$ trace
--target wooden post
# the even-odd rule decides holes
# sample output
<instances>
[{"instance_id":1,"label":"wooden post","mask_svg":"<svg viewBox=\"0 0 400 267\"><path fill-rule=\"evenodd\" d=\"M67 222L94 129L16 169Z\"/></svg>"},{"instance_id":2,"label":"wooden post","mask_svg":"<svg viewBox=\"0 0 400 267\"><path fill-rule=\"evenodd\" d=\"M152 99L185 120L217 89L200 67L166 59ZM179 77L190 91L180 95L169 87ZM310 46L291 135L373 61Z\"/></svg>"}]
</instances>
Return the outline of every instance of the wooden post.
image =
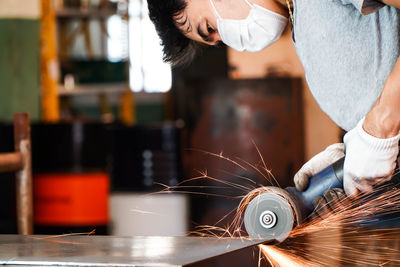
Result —
<instances>
[{"instance_id":1,"label":"wooden post","mask_svg":"<svg viewBox=\"0 0 400 267\"><path fill-rule=\"evenodd\" d=\"M14 116L14 136L15 152L20 153L22 157L22 169L16 172L16 188L17 202L16 200L17 208L17 217L18 233L21 234L28 235L33 234L33 198L32 179L31 156L30 127L29 115L26 113L16 113Z\"/></svg>"},{"instance_id":2,"label":"wooden post","mask_svg":"<svg viewBox=\"0 0 400 267\"><path fill-rule=\"evenodd\" d=\"M56 18L53 1L51 0L41 0L42 17L41 20L41 33L40 37L41 45L41 68L42 102L42 120L46 122L57 122L60 116L59 111L58 87L59 73L59 66L57 54L57 43L56 22Z\"/></svg>"}]
</instances>

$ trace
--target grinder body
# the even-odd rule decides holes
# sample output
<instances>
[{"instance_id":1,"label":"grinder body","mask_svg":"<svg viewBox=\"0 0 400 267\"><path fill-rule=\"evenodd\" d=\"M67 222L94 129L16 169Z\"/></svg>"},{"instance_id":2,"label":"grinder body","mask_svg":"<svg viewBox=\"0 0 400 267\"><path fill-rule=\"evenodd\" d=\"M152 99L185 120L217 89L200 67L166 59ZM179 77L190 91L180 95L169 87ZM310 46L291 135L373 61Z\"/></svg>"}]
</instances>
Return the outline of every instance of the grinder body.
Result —
<instances>
[{"instance_id":1,"label":"grinder body","mask_svg":"<svg viewBox=\"0 0 400 267\"><path fill-rule=\"evenodd\" d=\"M245 211L244 222L246 230L252 238L274 239L280 242L285 239L296 224L300 224L314 211L313 200L318 196L322 196L326 190L334 188L343 188L343 173L344 157L310 178L308 188L302 192L293 187L288 187L284 189L276 187L266 187L259 191L260 193L250 201ZM375 228L379 227L390 228L394 227L398 228L400 224L400 211L387 213L375 214L370 218L366 218L357 223L357 225L366 228ZM400 189L400 172L398 172L386 184L369 195L369 197L374 197L393 187Z\"/></svg>"},{"instance_id":2,"label":"grinder body","mask_svg":"<svg viewBox=\"0 0 400 267\"><path fill-rule=\"evenodd\" d=\"M322 196L325 191L334 188L343 188L343 173L344 157L334 163L313 176L309 180L309 184L306 190L302 192L298 191L295 187L288 187L284 189L290 193L294 200L296 204L299 214L297 214L297 217L301 217L297 223L302 223L307 216L314 210L313 201L317 196Z\"/></svg>"},{"instance_id":3,"label":"grinder body","mask_svg":"<svg viewBox=\"0 0 400 267\"><path fill-rule=\"evenodd\" d=\"M244 217L244 222L246 230L251 238L257 238L274 239L278 241L283 241L287 237L294 226L303 222L312 212L314 208L312 202L315 197L322 196L325 191L334 188L343 188L343 173L344 157L343 157L314 176L310 177L308 186L306 190L302 192L293 187L288 187L284 189L276 187L266 187L264 191L251 200L246 209Z\"/></svg>"}]
</instances>

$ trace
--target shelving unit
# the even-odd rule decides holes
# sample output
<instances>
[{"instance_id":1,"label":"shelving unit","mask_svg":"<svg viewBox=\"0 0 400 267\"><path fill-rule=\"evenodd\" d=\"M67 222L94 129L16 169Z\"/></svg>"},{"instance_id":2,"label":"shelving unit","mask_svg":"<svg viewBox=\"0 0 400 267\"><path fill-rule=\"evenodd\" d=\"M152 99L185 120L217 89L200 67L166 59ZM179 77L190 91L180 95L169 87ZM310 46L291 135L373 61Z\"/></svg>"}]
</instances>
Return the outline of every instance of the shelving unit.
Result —
<instances>
[{"instance_id":1,"label":"shelving unit","mask_svg":"<svg viewBox=\"0 0 400 267\"><path fill-rule=\"evenodd\" d=\"M125 21L129 20L128 8L129 0L113 0L92 2L88 1L64 1L55 2L54 11L55 19L58 26L58 54L60 65L61 78L58 82L57 93L60 103L60 111L63 116L74 116L78 114L85 116L101 116L112 114L116 116L117 106L131 104L127 73L127 50L126 45L128 41L125 32ZM122 21L118 25L124 28L120 29L115 25L114 21ZM122 42L121 46L116 46L119 50L115 50L115 42ZM113 51L118 53L110 53L109 45ZM125 110L134 110L129 107ZM72 85L67 82L72 80Z\"/></svg>"}]
</instances>

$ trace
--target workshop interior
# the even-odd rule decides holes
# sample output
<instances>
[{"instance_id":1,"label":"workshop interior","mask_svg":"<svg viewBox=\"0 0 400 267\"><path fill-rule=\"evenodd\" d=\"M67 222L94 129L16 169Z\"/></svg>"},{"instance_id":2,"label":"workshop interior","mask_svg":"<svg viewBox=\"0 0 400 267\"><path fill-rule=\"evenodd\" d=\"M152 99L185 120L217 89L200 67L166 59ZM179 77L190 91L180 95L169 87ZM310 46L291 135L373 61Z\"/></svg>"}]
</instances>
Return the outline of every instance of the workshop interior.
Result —
<instances>
[{"instance_id":1,"label":"workshop interior","mask_svg":"<svg viewBox=\"0 0 400 267\"><path fill-rule=\"evenodd\" d=\"M327 219L313 217L314 199L330 189L343 186L343 158L312 177L307 190L300 192L294 187L293 177L304 163L331 144L341 142L345 132L323 112L309 90L303 68L292 41L291 30L289 24L278 41L259 52L239 52L227 46L202 46L191 64L175 67L164 62L160 40L149 17L146 0L0 0L0 210L0 264L18 266L230 266L400 266L400 233L391 217L400 207L400 196L392 187L379 197L369 196L349 204L337 215L326 215Z\"/></svg>"}]
</instances>

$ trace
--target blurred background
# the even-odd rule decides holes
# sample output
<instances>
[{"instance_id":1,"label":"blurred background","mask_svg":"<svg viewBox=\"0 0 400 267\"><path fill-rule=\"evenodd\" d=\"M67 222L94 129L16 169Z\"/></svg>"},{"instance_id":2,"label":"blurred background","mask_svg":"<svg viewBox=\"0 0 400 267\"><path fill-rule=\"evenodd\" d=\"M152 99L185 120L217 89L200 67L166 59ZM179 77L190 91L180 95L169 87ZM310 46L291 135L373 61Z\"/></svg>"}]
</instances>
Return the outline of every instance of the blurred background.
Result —
<instances>
[{"instance_id":1,"label":"blurred background","mask_svg":"<svg viewBox=\"0 0 400 267\"><path fill-rule=\"evenodd\" d=\"M203 225L227 226L233 216L223 217L236 208L245 191L210 180L196 180L175 191L174 186L207 171L208 175L224 181L234 182L249 188L254 185L241 178L248 178L260 185L269 185L268 181L247 163L260 166L262 156L268 168L283 187L292 184L292 177L305 161L332 143L339 141L341 131L319 108L305 84L304 72L292 44L289 28L278 42L258 53L237 52L229 48L204 48L192 64L185 68L173 68L162 62L162 52L156 32L148 17L146 0L0 0L0 152L13 152L13 113L29 112L31 122L34 223L34 232L38 234L55 234L89 232L95 229L95 234L114 235L185 235ZM0 233L16 233L15 190L14 173L3 173L1 178L0 195ZM251 266L250 262L256 258L251 250L236 257L221 257L212 262L213 266ZM244 171L235 164L204 152L220 153L248 167ZM178 192L154 194L166 189Z\"/></svg>"}]
</instances>

